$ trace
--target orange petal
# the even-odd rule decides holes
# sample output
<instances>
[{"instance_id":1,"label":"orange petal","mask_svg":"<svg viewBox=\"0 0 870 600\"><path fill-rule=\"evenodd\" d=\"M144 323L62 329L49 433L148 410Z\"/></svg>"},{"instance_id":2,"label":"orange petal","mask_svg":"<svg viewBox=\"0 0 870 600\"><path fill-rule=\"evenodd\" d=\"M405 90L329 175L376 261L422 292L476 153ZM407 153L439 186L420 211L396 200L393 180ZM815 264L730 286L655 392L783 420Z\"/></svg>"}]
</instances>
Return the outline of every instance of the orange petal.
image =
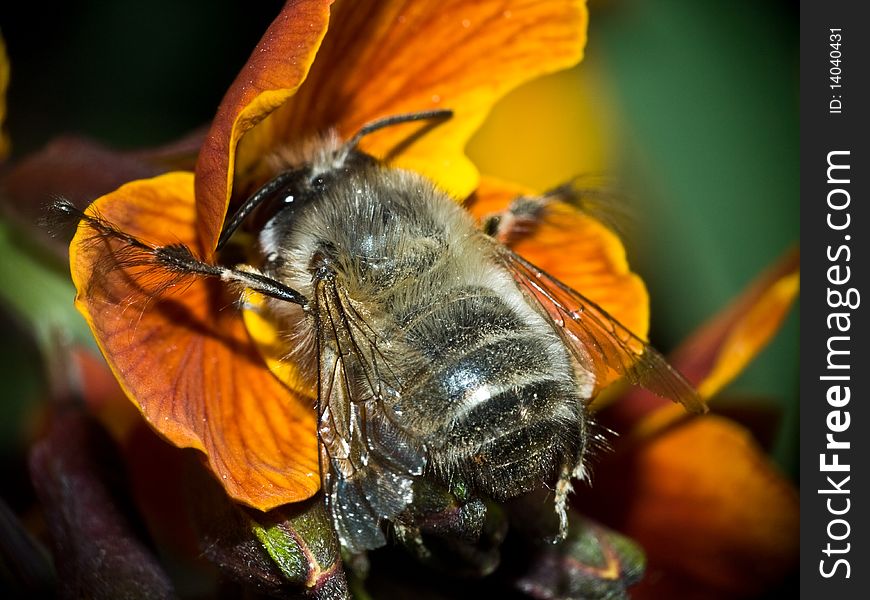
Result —
<instances>
[{"instance_id":1,"label":"orange petal","mask_svg":"<svg viewBox=\"0 0 870 600\"><path fill-rule=\"evenodd\" d=\"M737 376L754 356L769 342L785 318L799 291L800 277L795 255L794 270L784 275L775 281L759 295L754 304L734 321L717 352L711 370L698 386L699 393L705 397L711 397Z\"/></svg>"},{"instance_id":2,"label":"orange petal","mask_svg":"<svg viewBox=\"0 0 870 600\"><path fill-rule=\"evenodd\" d=\"M128 396L139 408L152 426L175 445L204 451L213 470L233 498L262 510L312 496L319 487L315 420L310 404L291 393L268 372L247 334L234 299L219 282L194 278L154 295L172 279L164 272L119 265L119 243L95 237L89 227L81 226L71 246L71 268L78 293L77 305L88 321L107 360ZM174 172L151 179L132 182L97 200L88 210L115 224L120 229L156 245L196 242L193 173Z\"/></svg>"},{"instance_id":3,"label":"orange petal","mask_svg":"<svg viewBox=\"0 0 870 600\"><path fill-rule=\"evenodd\" d=\"M199 246L203 256L208 256L215 246L223 222L232 188L236 146L242 135L294 94L306 76L326 31L331 0L290 0L266 32L221 102L217 115L204 141L196 169L197 227Z\"/></svg>"},{"instance_id":4,"label":"orange petal","mask_svg":"<svg viewBox=\"0 0 870 600\"><path fill-rule=\"evenodd\" d=\"M799 547L799 505L797 491L776 469L743 428L723 418L707 415L688 420L636 443L597 462L592 489L579 496L587 511L640 543L646 551L649 562L646 580L631 595L638 598L687 597L722 598L754 596L780 583L796 567Z\"/></svg>"},{"instance_id":5,"label":"orange petal","mask_svg":"<svg viewBox=\"0 0 870 600\"><path fill-rule=\"evenodd\" d=\"M534 264L598 304L625 326L641 338L646 337L649 321L649 301L645 286L640 278L629 270L624 248L618 236L595 219L565 205L554 204L548 217L527 236L517 241L511 248ZM531 195L530 190L484 176L475 195L467 205L470 212L478 218L504 210L511 201L521 195Z\"/></svg>"},{"instance_id":6,"label":"orange petal","mask_svg":"<svg viewBox=\"0 0 870 600\"><path fill-rule=\"evenodd\" d=\"M381 117L437 108L452 108L455 116L401 149L394 164L424 173L457 198L465 198L476 187L477 171L464 154L465 144L484 119L495 101L518 85L533 78L577 63L582 57L587 19L584 1L548 0L537 2L505 0L394 1L360 0L336 5L327 36L308 79L297 95L246 136L239 146L238 169L241 173L255 167L267 151L333 127L346 139L366 123ZM362 148L380 158L389 157L421 124L391 127L366 137Z\"/></svg>"},{"instance_id":7,"label":"orange petal","mask_svg":"<svg viewBox=\"0 0 870 600\"><path fill-rule=\"evenodd\" d=\"M799 291L799 249L794 249L788 252L754 281L740 296L688 338L674 353L674 361L692 381L705 389L708 398L734 377L770 340L787 314Z\"/></svg>"}]
</instances>

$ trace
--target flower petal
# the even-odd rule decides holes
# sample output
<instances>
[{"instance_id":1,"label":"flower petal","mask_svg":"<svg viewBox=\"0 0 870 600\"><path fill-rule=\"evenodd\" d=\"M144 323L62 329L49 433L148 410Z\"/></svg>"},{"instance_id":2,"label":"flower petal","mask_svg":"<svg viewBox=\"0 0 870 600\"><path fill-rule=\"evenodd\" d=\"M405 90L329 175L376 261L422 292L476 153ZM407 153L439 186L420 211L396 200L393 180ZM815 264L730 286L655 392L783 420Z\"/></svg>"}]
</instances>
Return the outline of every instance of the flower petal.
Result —
<instances>
[{"instance_id":1,"label":"flower petal","mask_svg":"<svg viewBox=\"0 0 870 600\"><path fill-rule=\"evenodd\" d=\"M772 338L797 296L799 289L799 250L795 248L788 252L762 274L736 299L726 308L713 317L682 343L672 356L674 362L704 393L705 397L710 397L736 376L753 356L759 352Z\"/></svg>"},{"instance_id":2,"label":"flower petal","mask_svg":"<svg viewBox=\"0 0 870 600\"><path fill-rule=\"evenodd\" d=\"M588 183L601 190L613 189L613 184L604 175L615 171L619 141L623 136L619 126L618 105L601 63L603 56L599 53L585 58L579 66L536 79L511 92L497 103L484 123L469 142L467 150L469 156L482 173L525 184L539 190L545 190L564 183L570 178L578 178L578 183Z\"/></svg>"},{"instance_id":3,"label":"flower petal","mask_svg":"<svg viewBox=\"0 0 870 600\"><path fill-rule=\"evenodd\" d=\"M631 595L638 598L685 597L726 598L754 596L779 583L796 567L799 547L799 506L797 490L780 474L744 429L722 417L704 414L624 446L614 455L601 456L595 469L594 486L579 497L584 510L639 542L648 555L648 577Z\"/></svg>"},{"instance_id":4,"label":"flower petal","mask_svg":"<svg viewBox=\"0 0 870 600\"><path fill-rule=\"evenodd\" d=\"M247 135L240 144L237 170L243 174L261 161L263 153L334 127L346 139L366 123L382 117L438 108L452 108L455 116L408 144L410 135L421 128L420 124L390 127L365 137L361 148L383 159L396 154L395 165L424 173L457 198L464 199L476 187L477 171L464 154L465 144L499 98L526 80L576 64L582 57L588 15L583 0L547 0L533 3L507 0L396 1L362 0L336 4L329 31L308 79L298 94Z\"/></svg>"},{"instance_id":5,"label":"flower petal","mask_svg":"<svg viewBox=\"0 0 870 600\"><path fill-rule=\"evenodd\" d=\"M189 278L179 287L168 272L119 264L124 255L117 241L95 236L88 226L81 226L71 246L71 268L78 293L77 306L86 317L105 356L122 387L155 429L177 446L196 448L206 453L211 467L232 497L261 510L312 496L319 487L315 423L310 404L293 395L268 372L248 337L234 299L218 281ZM151 179L132 182L101 198L88 209L128 233L153 244L196 243L193 173L174 172Z\"/></svg>"},{"instance_id":6,"label":"flower petal","mask_svg":"<svg viewBox=\"0 0 870 600\"><path fill-rule=\"evenodd\" d=\"M772 338L796 298L799 287L799 252L793 249L761 275L728 307L712 318L685 341L669 357L670 362L693 383L705 398L710 398L735 377L745 366ZM605 417L609 426L616 431L637 433L641 430L663 428L673 420L686 417L684 411L648 391L636 388L629 391L610 407Z\"/></svg>"},{"instance_id":7,"label":"flower petal","mask_svg":"<svg viewBox=\"0 0 870 600\"><path fill-rule=\"evenodd\" d=\"M89 349L78 347L71 349L71 362L75 365L74 376L78 385L74 392L75 396L83 401L88 410L109 433L116 442L125 443L133 434L142 421L142 417L135 407L127 399L124 392L102 358Z\"/></svg>"},{"instance_id":8,"label":"flower petal","mask_svg":"<svg viewBox=\"0 0 870 600\"><path fill-rule=\"evenodd\" d=\"M684 411L643 390L634 389L597 416L601 423L615 430L630 433L621 440L620 451L597 462L594 488L581 499L589 512L640 542L648 552L649 576L632 593L639 598L676 597L732 598L757 595L779 583L797 566L799 512L797 491L776 469L745 428L713 414L688 418ZM693 381L712 381L703 384L709 394L731 377L771 338L797 293L798 252L791 252L758 280L726 310L703 327L675 352L671 361Z\"/></svg>"},{"instance_id":9,"label":"flower petal","mask_svg":"<svg viewBox=\"0 0 870 600\"><path fill-rule=\"evenodd\" d=\"M281 12L268 29L221 102L217 115L204 141L196 169L197 225L199 247L205 257L213 250L222 226L232 188L236 146L242 135L295 93L307 74L327 27L331 0L288 0Z\"/></svg>"},{"instance_id":10,"label":"flower petal","mask_svg":"<svg viewBox=\"0 0 870 600\"><path fill-rule=\"evenodd\" d=\"M787 257L781 267L788 267L786 272L759 291L751 306L747 306L745 311L737 311L729 320L731 325L726 328L723 323L714 322L710 327L723 329L727 334L723 336L721 344L716 350L711 369L697 387L701 395L708 398L714 395L737 376L754 356L769 342L785 318L799 291L800 281L798 253L794 252ZM701 346L702 338L693 341L692 346ZM695 357L700 354L696 348Z\"/></svg>"},{"instance_id":11,"label":"flower petal","mask_svg":"<svg viewBox=\"0 0 870 600\"><path fill-rule=\"evenodd\" d=\"M304 369L296 361L288 359L287 354L288 349L286 337L278 327L281 319L270 312L269 304L262 295L252 291L247 291L244 304L243 319L248 332L270 371L294 393L311 400L311 406L315 405L317 396L317 382L306 376Z\"/></svg>"},{"instance_id":12,"label":"flower petal","mask_svg":"<svg viewBox=\"0 0 870 600\"><path fill-rule=\"evenodd\" d=\"M641 338L646 337L649 320L649 301L645 286L640 278L629 270L624 248L618 236L594 218L563 204L552 204L547 217L526 236L521 238L511 245L512 249L534 264L598 304L621 323ZM504 210L513 199L523 195L535 195L527 189L485 176L467 207L472 214L479 219Z\"/></svg>"}]
</instances>

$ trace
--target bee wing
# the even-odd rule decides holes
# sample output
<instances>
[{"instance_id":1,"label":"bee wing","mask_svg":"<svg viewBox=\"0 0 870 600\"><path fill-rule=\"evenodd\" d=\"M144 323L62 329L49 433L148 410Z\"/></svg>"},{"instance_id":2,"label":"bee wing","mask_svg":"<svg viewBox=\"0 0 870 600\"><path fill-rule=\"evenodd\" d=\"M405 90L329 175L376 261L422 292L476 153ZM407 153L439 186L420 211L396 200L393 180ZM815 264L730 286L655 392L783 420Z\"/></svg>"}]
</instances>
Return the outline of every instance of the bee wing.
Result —
<instances>
[{"instance_id":1,"label":"bee wing","mask_svg":"<svg viewBox=\"0 0 870 600\"><path fill-rule=\"evenodd\" d=\"M694 389L677 370L673 368L661 354L634 334L595 303L535 266L507 248L499 244L497 253L502 262L528 297L536 303L555 326L578 362L594 375L597 389L603 387L620 377L626 377L631 383L641 386L658 395L682 403L691 413L706 413L707 407Z\"/></svg>"},{"instance_id":2,"label":"bee wing","mask_svg":"<svg viewBox=\"0 0 870 600\"><path fill-rule=\"evenodd\" d=\"M413 479L422 474L426 461L425 451L397 422L391 407L398 396L398 384L392 368L380 347L384 343L355 309L342 290L334 281L326 280L317 283L315 293L318 324L319 388L318 400L319 432L324 490L336 530L343 545L354 553L382 546L386 541L380 525L382 520L394 518L413 501Z\"/></svg>"}]
</instances>

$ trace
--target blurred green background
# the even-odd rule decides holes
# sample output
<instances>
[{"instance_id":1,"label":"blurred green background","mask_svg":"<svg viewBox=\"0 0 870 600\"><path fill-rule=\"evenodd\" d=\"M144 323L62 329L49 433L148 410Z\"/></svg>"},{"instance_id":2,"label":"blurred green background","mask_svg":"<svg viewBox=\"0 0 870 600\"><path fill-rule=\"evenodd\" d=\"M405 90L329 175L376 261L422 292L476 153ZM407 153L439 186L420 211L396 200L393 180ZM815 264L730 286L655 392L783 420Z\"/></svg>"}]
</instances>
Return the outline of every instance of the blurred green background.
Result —
<instances>
[{"instance_id":1,"label":"blurred green background","mask_svg":"<svg viewBox=\"0 0 870 600\"><path fill-rule=\"evenodd\" d=\"M634 218L627 243L631 264L646 280L652 296L652 341L666 352L741 291L759 273L798 240L798 5L790 2L700 2L688 0L593 0L587 56L579 69L516 90L468 148L484 170L541 188L555 185L576 175L606 175L622 187ZM123 149L167 143L210 121L221 96L282 3L275 0L246 3L226 0L81 2L2 3L0 23L12 64L7 127L13 146L12 164L63 132L83 134ZM62 323L75 337L87 335L72 308L73 292L62 265L53 264L28 245L22 233L0 223L0 379L0 466L6 481L27 488L21 456L45 382L38 347L54 343L50 323ZM772 401L783 410L785 427L774 450L778 461L795 476L797 467L798 372L798 327L796 309L779 336L727 393ZM500 131L510 133L501 153L488 152Z\"/></svg>"}]
</instances>

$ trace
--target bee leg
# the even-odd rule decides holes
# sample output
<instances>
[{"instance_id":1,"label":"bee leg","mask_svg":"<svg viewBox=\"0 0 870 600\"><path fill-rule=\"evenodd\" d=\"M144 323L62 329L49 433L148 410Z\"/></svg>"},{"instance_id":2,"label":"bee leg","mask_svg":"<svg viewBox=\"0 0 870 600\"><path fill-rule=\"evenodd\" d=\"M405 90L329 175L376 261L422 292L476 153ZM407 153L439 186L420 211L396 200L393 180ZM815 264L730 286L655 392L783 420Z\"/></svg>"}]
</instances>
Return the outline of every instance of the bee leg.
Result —
<instances>
[{"instance_id":1,"label":"bee leg","mask_svg":"<svg viewBox=\"0 0 870 600\"><path fill-rule=\"evenodd\" d=\"M571 480L572 469L567 464L562 467L559 479L555 488L555 509L559 522L559 532L556 541L560 541L565 539L568 531L567 502L568 495L573 491Z\"/></svg>"},{"instance_id":2,"label":"bee leg","mask_svg":"<svg viewBox=\"0 0 870 600\"><path fill-rule=\"evenodd\" d=\"M420 528L416 526L409 526L398 521L394 521L392 524L395 535L398 541L414 554L418 559L424 561L430 559L432 554L424 542Z\"/></svg>"},{"instance_id":3,"label":"bee leg","mask_svg":"<svg viewBox=\"0 0 870 600\"><path fill-rule=\"evenodd\" d=\"M511 202L509 206L503 211L489 215L482 220L481 227L484 233L494 238L502 244L509 246L532 234L543 217L547 205L549 201L546 196L538 197L520 196Z\"/></svg>"},{"instance_id":4,"label":"bee leg","mask_svg":"<svg viewBox=\"0 0 870 600\"><path fill-rule=\"evenodd\" d=\"M98 216L84 213L67 200L58 200L52 207L52 211L60 218L86 223L96 234L96 238L111 238L123 244L124 261L130 265L143 265L163 268L180 275L193 275L217 278L229 283L249 288L267 296L307 307L309 302L304 295L258 272L251 267L232 268L205 262L197 258L187 245L181 244L154 246L122 231L109 222Z\"/></svg>"},{"instance_id":5,"label":"bee leg","mask_svg":"<svg viewBox=\"0 0 870 600\"><path fill-rule=\"evenodd\" d=\"M572 479L582 480L586 478L586 472L584 463L581 459L573 463L567 463L563 464L555 489L555 509L559 522L559 532L554 542L562 541L566 538L568 531L568 518L567 503L569 494L573 491Z\"/></svg>"},{"instance_id":6,"label":"bee leg","mask_svg":"<svg viewBox=\"0 0 870 600\"><path fill-rule=\"evenodd\" d=\"M196 258L187 246L181 244L157 247L153 249L153 255L156 263L173 271L183 274L190 274L218 278L228 283L238 285L255 291L269 297L307 307L308 302L304 295L281 283L256 271L253 267L244 266L233 268L207 263Z\"/></svg>"},{"instance_id":7,"label":"bee leg","mask_svg":"<svg viewBox=\"0 0 870 600\"><path fill-rule=\"evenodd\" d=\"M629 218L620 202L619 194L612 192L605 188L583 187L579 186L579 178L551 189L540 196L520 196L513 200L503 211L489 215L483 219L481 225L483 232L505 245L510 246L534 233L539 224L545 220L550 206L558 203L572 208L577 211L597 219L618 233L622 230L621 225Z\"/></svg>"}]
</instances>

